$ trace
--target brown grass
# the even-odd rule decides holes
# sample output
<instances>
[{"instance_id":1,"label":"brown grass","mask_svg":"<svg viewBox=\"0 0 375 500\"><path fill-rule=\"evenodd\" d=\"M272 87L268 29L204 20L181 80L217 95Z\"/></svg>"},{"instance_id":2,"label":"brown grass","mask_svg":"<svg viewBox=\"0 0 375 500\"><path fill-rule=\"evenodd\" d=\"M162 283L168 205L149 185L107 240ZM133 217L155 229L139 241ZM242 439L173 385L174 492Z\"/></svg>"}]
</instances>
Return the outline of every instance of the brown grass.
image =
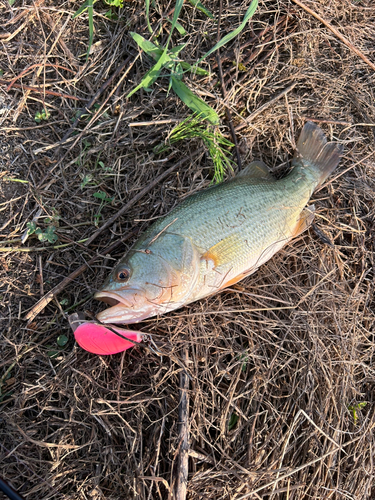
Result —
<instances>
[{"instance_id":1,"label":"brown grass","mask_svg":"<svg viewBox=\"0 0 375 500\"><path fill-rule=\"evenodd\" d=\"M204 153L171 175L136 204L88 247L76 243L93 235L100 202L92 194L102 190L115 200L101 208L100 226L165 169L202 146L197 141L179 145L169 162L152 150L189 111L172 93L167 96L167 79L158 80L150 92L139 92L128 101L124 98L151 65L149 59L136 48L128 33L134 30L147 36L143 2L126 2L116 22L103 17L108 8L101 2L95 3L95 50L85 64L88 35L87 15L70 19L82 2L17 1L11 9L5 1L0 7L2 80L10 82L31 66L10 90L0 83L1 190L0 211L1 250L1 355L0 474L28 499L166 499L175 484L179 451L178 414L181 367L186 366L190 382L188 499L374 499L374 416L375 304L374 297L375 167L375 76L373 70L311 15L289 0L264 0L244 33L221 52L227 103L232 113L243 163L259 157L279 175L289 166L297 136L306 118L318 119L327 136L345 145L345 155L337 171L313 198L317 207L316 228L294 241L252 276L228 290L167 315L144 322L141 328L151 334L160 352L136 347L118 356L98 357L77 348L66 318L67 310L97 312L100 305L90 297L132 240L95 263L60 294L29 325L22 319L39 298L75 269L132 229L144 230L153 218L165 213L189 193L208 186L214 173L209 159ZM375 5L369 0L304 0L306 4L337 29L374 63ZM188 33L184 59L194 62L216 42L216 25L188 4L183 10L182 21ZM213 70L210 78L187 76L185 81L222 115L222 132L230 137L214 56L205 64ZM39 227L46 228L43 217L59 214L58 243L71 245L55 249L31 236L22 245L19 240L40 208ZM101 111L72 125L77 114L128 57L129 62L96 99ZM236 27L248 4L223 2L222 35ZM70 339L55 359L49 356L62 333ZM51 117L37 126L33 116L46 105ZM257 114L257 110L294 83L294 88ZM348 407L367 402L355 421ZM161 12L167 13L174 4L157 3ZM217 15L218 2L203 2ZM156 124L133 127L128 124L151 121ZM190 363L181 362L186 345ZM247 42L268 27L262 38ZM85 175L91 183L80 187ZM44 94L45 89L65 96ZM242 72L234 61L247 66ZM163 38L171 25L164 24Z\"/></svg>"}]
</instances>

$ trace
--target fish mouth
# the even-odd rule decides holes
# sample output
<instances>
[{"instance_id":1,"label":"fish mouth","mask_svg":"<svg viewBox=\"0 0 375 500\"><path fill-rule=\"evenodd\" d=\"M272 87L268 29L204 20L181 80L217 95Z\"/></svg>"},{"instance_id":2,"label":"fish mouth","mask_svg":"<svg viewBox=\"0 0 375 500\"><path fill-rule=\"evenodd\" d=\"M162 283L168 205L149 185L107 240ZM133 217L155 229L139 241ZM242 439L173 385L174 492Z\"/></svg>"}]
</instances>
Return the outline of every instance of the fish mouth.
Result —
<instances>
[{"instance_id":1,"label":"fish mouth","mask_svg":"<svg viewBox=\"0 0 375 500\"><path fill-rule=\"evenodd\" d=\"M95 293L94 298L110 305L111 306L116 306L120 304L122 304L126 307L131 307L130 302L120 295L113 292L110 292L105 290L100 292Z\"/></svg>"},{"instance_id":2,"label":"fish mouth","mask_svg":"<svg viewBox=\"0 0 375 500\"><path fill-rule=\"evenodd\" d=\"M97 319L102 323L126 324L131 323L138 322L147 317L147 314L144 307L143 300L140 308L134 300L134 295L137 291L139 296L139 290L127 290L127 293L132 296L128 299L117 293L105 290L95 293L94 298L103 301L111 306L96 315Z\"/></svg>"}]
</instances>

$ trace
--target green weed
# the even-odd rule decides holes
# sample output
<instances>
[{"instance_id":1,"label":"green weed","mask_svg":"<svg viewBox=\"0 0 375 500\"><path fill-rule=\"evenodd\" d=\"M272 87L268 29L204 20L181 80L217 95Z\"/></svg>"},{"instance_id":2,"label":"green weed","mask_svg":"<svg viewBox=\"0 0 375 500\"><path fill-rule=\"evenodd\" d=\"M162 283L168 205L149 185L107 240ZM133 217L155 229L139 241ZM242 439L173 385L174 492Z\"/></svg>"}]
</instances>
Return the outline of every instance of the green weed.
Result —
<instances>
[{"instance_id":1,"label":"green weed","mask_svg":"<svg viewBox=\"0 0 375 500\"><path fill-rule=\"evenodd\" d=\"M44 242L54 243L58 240L58 236L55 234L56 228L58 225L59 216L55 214L55 215L45 218L45 223L47 224L47 228L38 227L35 221L30 222L26 223L28 236L34 234L38 237L39 241Z\"/></svg>"},{"instance_id":2,"label":"green weed","mask_svg":"<svg viewBox=\"0 0 375 500\"><path fill-rule=\"evenodd\" d=\"M72 18L74 19L79 16L87 10L88 14L89 28L89 35L88 48L86 57L86 61L88 59L93 42L94 30L94 23L93 19L94 15L94 11L93 6L99 0L86 0L82 5L75 13ZM105 4L111 7L118 8L123 8L123 0L104 0ZM110 19L116 19L117 15L110 10L104 15Z\"/></svg>"},{"instance_id":3,"label":"green weed","mask_svg":"<svg viewBox=\"0 0 375 500\"><path fill-rule=\"evenodd\" d=\"M108 197L106 193L102 191L98 191L94 193L93 192L93 196L101 201L98 211L94 216L94 223L97 228L99 225L100 220L102 216L101 212L104 206L105 206L110 203L114 200L114 198Z\"/></svg>"},{"instance_id":4,"label":"green weed","mask_svg":"<svg viewBox=\"0 0 375 500\"><path fill-rule=\"evenodd\" d=\"M154 149L156 153L163 152L178 141L195 138L200 138L208 150L214 165L214 176L213 181L218 182L222 181L226 169L232 169L232 162L228 156L230 153L229 149L233 147L233 144L223 136L217 128L205 122L205 116L192 114L173 129L169 135L166 143Z\"/></svg>"},{"instance_id":5,"label":"green weed","mask_svg":"<svg viewBox=\"0 0 375 500\"><path fill-rule=\"evenodd\" d=\"M36 112L35 116L34 118L37 123L39 123L43 120L47 121L49 119L50 115L50 114L46 108L45 108L41 111Z\"/></svg>"},{"instance_id":6,"label":"green weed","mask_svg":"<svg viewBox=\"0 0 375 500\"><path fill-rule=\"evenodd\" d=\"M239 419L238 415L236 413L232 413L229 420L228 425L228 429L229 431L235 428L236 425Z\"/></svg>"},{"instance_id":7,"label":"green weed","mask_svg":"<svg viewBox=\"0 0 375 500\"><path fill-rule=\"evenodd\" d=\"M54 359L58 357L62 352L65 348L69 340L67 336L63 335L59 335L56 340L57 346L57 347L50 345L47 346L48 349L47 354L51 359Z\"/></svg>"},{"instance_id":8,"label":"green weed","mask_svg":"<svg viewBox=\"0 0 375 500\"><path fill-rule=\"evenodd\" d=\"M201 99L197 96L182 82L183 74L187 71L191 71L197 74L208 75L206 71L197 65L214 52L225 45L241 32L255 12L258 5L258 0L252 0L240 25L234 30L226 35L213 47L193 66L179 58L178 54L187 44L169 48L172 35L175 29L183 36L187 34L185 29L178 21L183 5L183 0L176 0L173 19L168 21L172 24L169 35L164 47L159 46L156 41L147 40L137 33L130 33L134 40L143 51L155 60L154 66L145 74L140 83L126 97L128 98L140 89L149 90L152 85L161 75L163 69L169 79L168 91L172 88L181 100L192 110L197 113L202 113L208 121L215 125L219 124L219 118L216 112ZM73 20L87 10L89 23L89 34L88 49L86 58L88 58L92 46L94 33L93 12L93 7L97 0L86 0L73 16ZM189 0L192 5L210 18L214 18L213 14L198 0ZM149 20L150 0L145 0L147 25L150 33L154 34ZM123 0L104 0L108 6L123 8ZM106 16L112 19L112 13L107 11Z\"/></svg>"},{"instance_id":9,"label":"green weed","mask_svg":"<svg viewBox=\"0 0 375 500\"><path fill-rule=\"evenodd\" d=\"M357 411L360 411L361 409L366 407L367 403L368 402L362 402L357 404L348 406L349 411L351 411L353 416L354 424L355 425L357 424L358 418Z\"/></svg>"}]
</instances>

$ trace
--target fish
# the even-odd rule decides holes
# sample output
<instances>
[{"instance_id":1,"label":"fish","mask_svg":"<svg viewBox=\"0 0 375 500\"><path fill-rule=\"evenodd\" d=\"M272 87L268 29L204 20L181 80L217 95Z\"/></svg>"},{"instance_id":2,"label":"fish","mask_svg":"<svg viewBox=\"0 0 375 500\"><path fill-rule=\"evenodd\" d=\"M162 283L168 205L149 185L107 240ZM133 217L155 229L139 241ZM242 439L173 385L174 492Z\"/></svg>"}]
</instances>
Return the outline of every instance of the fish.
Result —
<instances>
[{"instance_id":1,"label":"fish","mask_svg":"<svg viewBox=\"0 0 375 500\"><path fill-rule=\"evenodd\" d=\"M321 185L337 166L343 153L343 147L339 143L328 142L322 130L314 123L306 122L299 137L290 173L277 181L262 161L254 161L233 178L188 197L175 208L152 224L118 263L102 287L93 297L111 306L96 314L100 323L125 324L137 323L153 316L164 314L201 299L219 292L252 274L290 241L305 231L313 222L315 206L306 206L315 189Z\"/></svg>"}]
</instances>

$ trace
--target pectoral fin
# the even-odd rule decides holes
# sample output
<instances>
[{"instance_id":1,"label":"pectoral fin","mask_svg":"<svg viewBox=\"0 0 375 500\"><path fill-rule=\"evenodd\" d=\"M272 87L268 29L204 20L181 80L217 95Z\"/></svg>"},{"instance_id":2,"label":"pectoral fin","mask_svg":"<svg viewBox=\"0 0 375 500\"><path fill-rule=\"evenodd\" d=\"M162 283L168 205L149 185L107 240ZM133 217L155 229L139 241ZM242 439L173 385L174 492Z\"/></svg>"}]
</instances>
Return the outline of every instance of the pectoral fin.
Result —
<instances>
[{"instance_id":1,"label":"pectoral fin","mask_svg":"<svg viewBox=\"0 0 375 500\"><path fill-rule=\"evenodd\" d=\"M238 249L242 242L238 235L231 235L223 239L213 246L208 250L201 255L201 260L206 260L208 268L215 269L223 265L233 262L235 259Z\"/></svg>"}]
</instances>

